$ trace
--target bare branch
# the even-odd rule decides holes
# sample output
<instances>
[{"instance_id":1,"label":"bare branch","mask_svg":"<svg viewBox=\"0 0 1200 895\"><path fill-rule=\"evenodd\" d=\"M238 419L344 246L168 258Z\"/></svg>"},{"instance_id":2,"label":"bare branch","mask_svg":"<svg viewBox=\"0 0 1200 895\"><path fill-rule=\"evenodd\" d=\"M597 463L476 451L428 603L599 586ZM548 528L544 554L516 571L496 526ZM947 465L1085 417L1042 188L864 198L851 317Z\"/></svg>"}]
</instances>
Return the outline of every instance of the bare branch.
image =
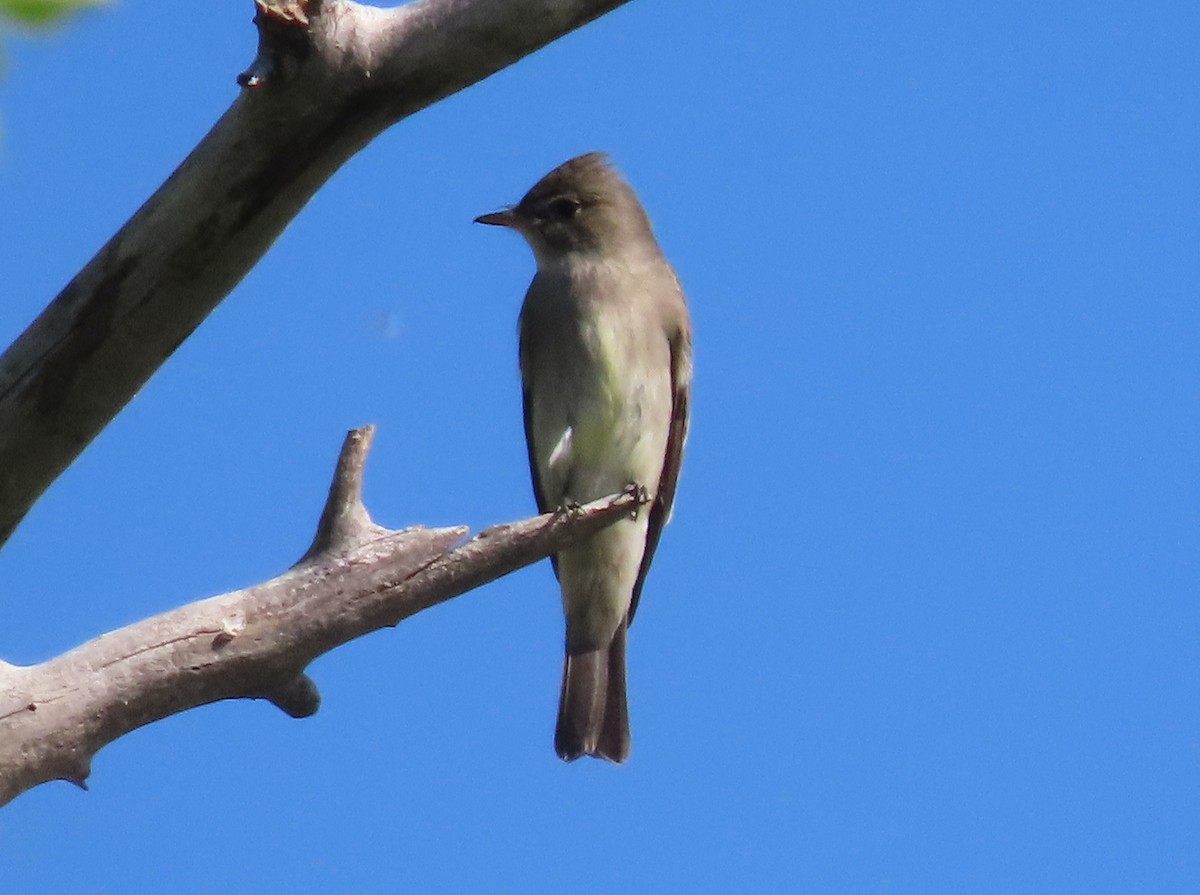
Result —
<instances>
[{"instance_id":1,"label":"bare branch","mask_svg":"<svg viewBox=\"0 0 1200 895\"><path fill-rule=\"evenodd\" d=\"M373 523L362 501L362 480L366 455L374 438L375 426L368 425L350 432L344 440L326 502L313 541L301 562L321 553L343 551L384 534L389 531Z\"/></svg>"},{"instance_id":2,"label":"bare branch","mask_svg":"<svg viewBox=\"0 0 1200 895\"><path fill-rule=\"evenodd\" d=\"M313 715L321 701L315 683L303 672L314 658L352 639L389 625L554 553L637 509L640 497L629 491L579 508L490 527L463 543L466 527L387 529L371 523L361 503L361 472L372 429L367 426L347 434L313 546L288 572L260 584L196 602L100 636L48 662L23 667L0 662L0 806L36 784L59 778L84 786L93 754L104 745L137 727L199 705L230 698L265 698L293 717Z\"/></svg>"},{"instance_id":3,"label":"bare branch","mask_svg":"<svg viewBox=\"0 0 1200 895\"><path fill-rule=\"evenodd\" d=\"M258 0L259 54L238 80L245 89L195 150L0 358L0 545L5 541L36 500L257 261L327 178L387 126L506 66L627 0L423 0L386 10L342 0Z\"/></svg>"}]
</instances>

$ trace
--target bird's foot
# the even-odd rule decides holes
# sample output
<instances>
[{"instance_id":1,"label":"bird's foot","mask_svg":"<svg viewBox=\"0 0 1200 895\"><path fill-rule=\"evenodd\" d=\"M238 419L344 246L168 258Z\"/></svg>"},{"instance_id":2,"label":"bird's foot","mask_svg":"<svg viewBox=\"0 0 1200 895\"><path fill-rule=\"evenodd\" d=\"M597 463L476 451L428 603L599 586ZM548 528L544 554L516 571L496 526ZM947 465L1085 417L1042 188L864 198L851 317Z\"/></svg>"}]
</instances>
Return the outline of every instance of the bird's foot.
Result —
<instances>
[{"instance_id":1,"label":"bird's foot","mask_svg":"<svg viewBox=\"0 0 1200 895\"><path fill-rule=\"evenodd\" d=\"M570 498L566 498L555 508L555 513L559 515L575 515L579 513L582 508L582 504L575 500Z\"/></svg>"},{"instance_id":2,"label":"bird's foot","mask_svg":"<svg viewBox=\"0 0 1200 895\"><path fill-rule=\"evenodd\" d=\"M636 482L631 482L623 489L622 494L633 498L637 503L629 515L635 519L641 507L649 503L651 499L648 489L644 486Z\"/></svg>"}]
</instances>

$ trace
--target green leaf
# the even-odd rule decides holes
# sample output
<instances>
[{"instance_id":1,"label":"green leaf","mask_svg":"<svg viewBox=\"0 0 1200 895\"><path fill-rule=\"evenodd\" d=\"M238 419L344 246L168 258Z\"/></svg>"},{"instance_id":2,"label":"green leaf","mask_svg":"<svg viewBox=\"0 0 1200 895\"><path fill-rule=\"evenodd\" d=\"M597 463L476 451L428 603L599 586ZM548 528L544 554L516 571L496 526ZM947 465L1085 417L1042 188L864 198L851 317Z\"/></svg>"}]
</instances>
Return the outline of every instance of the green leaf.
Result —
<instances>
[{"instance_id":1,"label":"green leaf","mask_svg":"<svg viewBox=\"0 0 1200 895\"><path fill-rule=\"evenodd\" d=\"M52 24L65 16L81 9L102 5L108 0L0 0L0 15L21 23L37 25Z\"/></svg>"}]
</instances>

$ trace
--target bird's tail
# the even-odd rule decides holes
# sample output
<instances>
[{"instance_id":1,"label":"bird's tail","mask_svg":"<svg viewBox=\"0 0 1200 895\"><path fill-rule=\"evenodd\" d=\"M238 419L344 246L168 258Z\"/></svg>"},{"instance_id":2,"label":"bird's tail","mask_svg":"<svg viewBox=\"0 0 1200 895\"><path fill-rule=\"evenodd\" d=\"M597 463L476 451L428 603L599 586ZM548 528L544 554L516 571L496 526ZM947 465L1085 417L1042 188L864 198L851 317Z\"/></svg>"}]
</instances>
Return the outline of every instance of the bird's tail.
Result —
<instances>
[{"instance_id":1,"label":"bird's tail","mask_svg":"<svg viewBox=\"0 0 1200 895\"><path fill-rule=\"evenodd\" d=\"M626 621L621 622L609 647L573 654L568 651L565 659L555 739L556 752L562 760L571 761L585 754L621 763L629 756L630 738L626 693Z\"/></svg>"}]
</instances>

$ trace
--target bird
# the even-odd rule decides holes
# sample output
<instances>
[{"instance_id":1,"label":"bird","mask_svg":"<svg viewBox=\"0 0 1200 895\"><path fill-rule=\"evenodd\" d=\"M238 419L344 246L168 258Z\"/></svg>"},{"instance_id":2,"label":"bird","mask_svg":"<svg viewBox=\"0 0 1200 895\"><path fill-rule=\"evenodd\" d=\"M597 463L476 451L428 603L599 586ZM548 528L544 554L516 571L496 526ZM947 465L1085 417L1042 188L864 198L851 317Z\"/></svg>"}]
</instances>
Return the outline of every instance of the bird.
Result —
<instances>
[{"instance_id":1,"label":"bird","mask_svg":"<svg viewBox=\"0 0 1200 895\"><path fill-rule=\"evenodd\" d=\"M537 267L519 313L519 359L528 460L539 512L563 510L634 487L644 499L637 511L551 558L560 587L566 624L565 653L555 734L555 753L566 762L587 755L617 763L627 760L631 744L626 686L626 641L647 574L673 505L689 422L692 375L692 326L677 275L660 248L641 201L604 153L590 152L564 162L540 179L517 204L476 218L476 222L510 228L522 235L533 251Z\"/></svg>"}]
</instances>

